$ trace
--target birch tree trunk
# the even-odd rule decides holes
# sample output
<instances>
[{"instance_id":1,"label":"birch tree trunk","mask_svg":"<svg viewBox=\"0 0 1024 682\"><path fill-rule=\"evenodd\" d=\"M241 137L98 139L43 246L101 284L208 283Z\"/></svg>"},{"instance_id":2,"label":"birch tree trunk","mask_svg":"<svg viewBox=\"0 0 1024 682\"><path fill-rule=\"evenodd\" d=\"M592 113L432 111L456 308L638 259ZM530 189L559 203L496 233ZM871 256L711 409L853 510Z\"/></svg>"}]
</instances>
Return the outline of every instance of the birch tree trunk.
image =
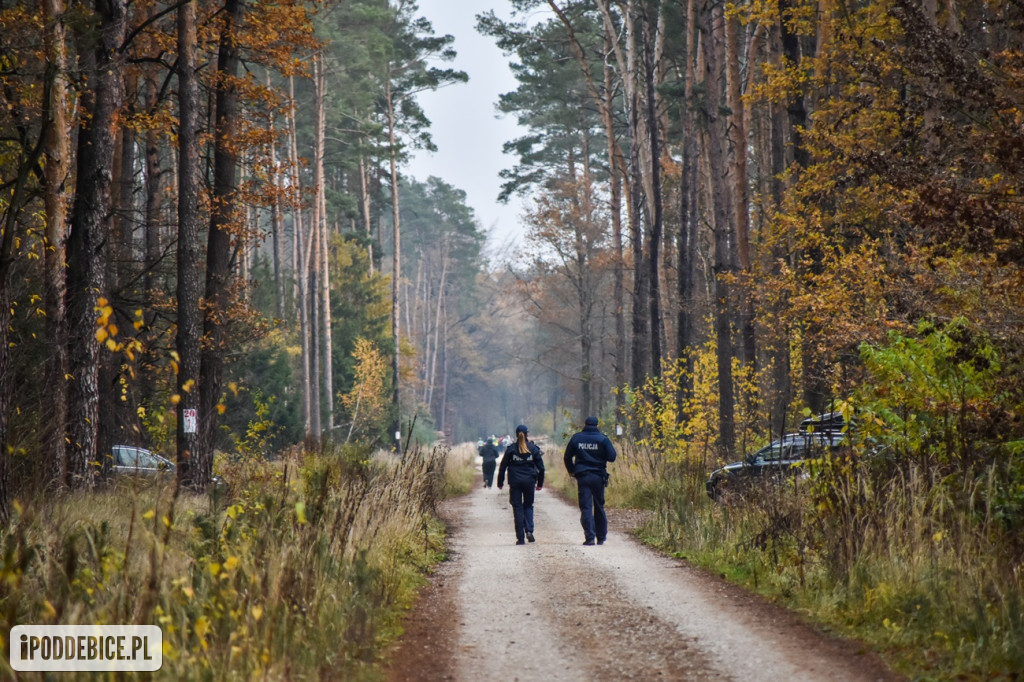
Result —
<instances>
[{"instance_id":1,"label":"birch tree trunk","mask_svg":"<svg viewBox=\"0 0 1024 682\"><path fill-rule=\"evenodd\" d=\"M333 379L330 280L329 257L329 240L326 211L324 168L324 157L326 118L325 111L326 87L323 54L319 53L314 62L314 69L316 104L316 187L316 197L319 218L316 227L319 243L319 291L321 351L321 387L323 395L323 415L322 436L330 439L333 426Z\"/></svg>"},{"instance_id":2,"label":"birch tree trunk","mask_svg":"<svg viewBox=\"0 0 1024 682\"><path fill-rule=\"evenodd\" d=\"M273 267L276 297L275 306L276 316L280 319L285 319L286 313L286 299L284 265L285 252L281 205L281 179L277 153L277 143L276 138L270 142L269 152L271 171L272 196L271 207L271 224L273 259ZM275 130L276 122L276 116L271 108L269 124L270 130ZM265 75L266 85L268 90L272 87L269 68Z\"/></svg>"},{"instance_id":3,"label":"birch tree trunk","mask_svg":"<svg viewBox=\"0 0 1024 682\"><path fill-rule=\"evenodd\" d=\"M308 283L309 279L308 260L305 254L305 233L301 200L301 177L297 149L297 130L294 88L294 77L289 75L289 86L290 106L288 110L289 150L289 160L292 176L292 190L295 194L293 200L293 246L296 308L299 316L302 373L301 392L301 399L305 441L310 441L314 436L312 425L312 411L313 397L311 393L312 376L310 340L312 336L309 319Z\"/></svg>"},{"instance_id":4,"label":"birch tree trunk","mask_svg":"<svg viewBox=\"0 0 1024 682\"><path fill-rule=\"evenodd\" d=\"M370 275L374 275L374 260L373 243L372 239L373 235L371 215L371 199L369 189L369 184L368 169L365 156L361 154L359 158L359 174L361 193L361 208L365 232L368 245L368 266Z\"/></svg>"},{"instance_id":5,"label":"birch tree trunk","mask_svg":"<svg viewBox=\"0 0 1024 682\"><path fill-rule=\"evenodd\" d=\"M392 330L394 342L392 368L392 408L394 415L395 450L398 455L402 456L401 431L400 377L400 279L401 275L399 190L398 186L395 107L390 75L385 84L385 90L387 113L391 190L393 230L392 289Z\"/></svg>"}]
</instances>

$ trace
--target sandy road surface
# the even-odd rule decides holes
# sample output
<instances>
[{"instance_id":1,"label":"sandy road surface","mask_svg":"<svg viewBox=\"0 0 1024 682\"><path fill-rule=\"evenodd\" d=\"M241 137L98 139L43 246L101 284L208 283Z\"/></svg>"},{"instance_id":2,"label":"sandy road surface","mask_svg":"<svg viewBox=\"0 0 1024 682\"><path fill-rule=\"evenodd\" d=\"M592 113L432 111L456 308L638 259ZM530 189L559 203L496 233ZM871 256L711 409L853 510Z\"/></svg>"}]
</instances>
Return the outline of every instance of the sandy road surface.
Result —
<instances>
[{"instance_id":1,"label":"sandy road surface","mask_svg":"<svg viewBox=\"0 0 1024 682\"><path fill-rule=\"evenodd\" d=\"M899 679L856 644L817 634L790 614L679 561L659 556L613 526L605 546L583 546L577 509L546 490L537 493L535 520L536 543L516 547L507 491L475 489L468 496L449 502L443 513L453 523L452 561L446 562L410 618L404 638L391 655L390 680L551 680L728 680L841 681Z\"/></svg>"}]
</instances>

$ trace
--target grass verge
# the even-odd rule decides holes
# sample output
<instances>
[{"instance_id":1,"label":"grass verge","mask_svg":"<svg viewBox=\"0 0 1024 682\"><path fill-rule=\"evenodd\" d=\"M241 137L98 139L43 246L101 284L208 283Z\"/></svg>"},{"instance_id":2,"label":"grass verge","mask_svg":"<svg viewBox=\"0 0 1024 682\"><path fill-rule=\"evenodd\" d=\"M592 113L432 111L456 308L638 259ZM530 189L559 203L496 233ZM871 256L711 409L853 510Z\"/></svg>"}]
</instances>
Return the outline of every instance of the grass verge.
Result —
<instances>
[{"instance_id":1,"label":"grass verge","mask_svg":"<svg viewBox=\"0 0 1024 682\"><path fill-rule=\"evenodd\" d=\"M461 466L450 468L448 447L408 452L402 460L349 448L318 455L297 455L274 462L237 462L226 472L233 487L225 499L186 493L170 485L120 481L105 489L21 502L11 523L0 532L0 605L6 633L15 624L156 624L162 627L164 660L160 675L182 680L318 679L374 680L380 675L376 659L384 644L400 632L401 618L434 563L443 558L445 530L434 510L446 491L458 490ZM13 677L6 650L0 668L3 677Z\"/></svg>"}]
</instances>

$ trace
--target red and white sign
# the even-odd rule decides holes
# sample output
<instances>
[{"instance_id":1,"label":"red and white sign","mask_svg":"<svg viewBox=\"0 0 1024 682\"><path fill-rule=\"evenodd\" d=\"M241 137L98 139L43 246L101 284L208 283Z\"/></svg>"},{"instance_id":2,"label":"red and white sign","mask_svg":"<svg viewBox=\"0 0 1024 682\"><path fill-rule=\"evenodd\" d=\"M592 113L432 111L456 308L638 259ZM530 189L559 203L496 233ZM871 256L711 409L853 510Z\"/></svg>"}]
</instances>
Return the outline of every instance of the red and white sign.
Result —
<instances>
[{"instance_id":1,"label":"red and white sign","mask_svg":"<svg viewBox=\"0 0 1024 682\"><path fill-rule=\"evenodd\" d=\"M183 411L184 425L184 433L189 434L193 434L198 432L198 418L196 409L186 409Z\"/></svg>"}]
</instances>

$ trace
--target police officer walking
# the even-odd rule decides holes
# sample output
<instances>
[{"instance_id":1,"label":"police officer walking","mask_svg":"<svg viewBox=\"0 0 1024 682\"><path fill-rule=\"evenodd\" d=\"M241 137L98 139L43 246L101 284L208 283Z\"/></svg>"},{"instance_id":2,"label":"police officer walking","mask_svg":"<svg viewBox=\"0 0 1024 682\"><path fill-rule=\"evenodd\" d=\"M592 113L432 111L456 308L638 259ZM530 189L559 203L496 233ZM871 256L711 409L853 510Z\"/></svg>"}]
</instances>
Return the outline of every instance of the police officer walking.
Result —
<instances>
[{"instance_id":1,"label":"police officer walking","mask_svg":"<svg viewBox=\"0 0 1024 682\"><path fill-rule=\"evenodd\" d=\"M542 489L545 474L542 452L538 446L527 438L529 429L524 425L518 425L516 429L516 441L508 445L501 460L498 471L497 485L499 490L503 488L507 469L510 491L510 502L513 508L515 533L518 545L524 545L525 541L534 542L534 492Z\"/></svg>"},{"instance_id":2,"label":"police officer walking","mask_svg":"<svg viewBox=\"0 0 1024 682\"><path fill-rule=\"evenodd\" d=\"M603 544L607 537L607 517L604 509L605 495L605 487L608 481L607 463L616 460L617 453L609 438L598 430L598 418L590 416L585 419L584 429L572 436L564 451L564 463L570 476L576 478L578 489L578 500L581 513L580 518L585 537L584 545Z\"/></svg>"},{"instance_id":3,"label":"police officer walking","mask_svg":"<svg viewBox=\"0 0 1024 682\"><path fill-rule=\"evenodd\" d=\"M497 463L499 452L492 436L483 443L478 452L482 458L482 467L484 488L490 488L493 483L493 478Z\"/></svg>"}]
</instances>

